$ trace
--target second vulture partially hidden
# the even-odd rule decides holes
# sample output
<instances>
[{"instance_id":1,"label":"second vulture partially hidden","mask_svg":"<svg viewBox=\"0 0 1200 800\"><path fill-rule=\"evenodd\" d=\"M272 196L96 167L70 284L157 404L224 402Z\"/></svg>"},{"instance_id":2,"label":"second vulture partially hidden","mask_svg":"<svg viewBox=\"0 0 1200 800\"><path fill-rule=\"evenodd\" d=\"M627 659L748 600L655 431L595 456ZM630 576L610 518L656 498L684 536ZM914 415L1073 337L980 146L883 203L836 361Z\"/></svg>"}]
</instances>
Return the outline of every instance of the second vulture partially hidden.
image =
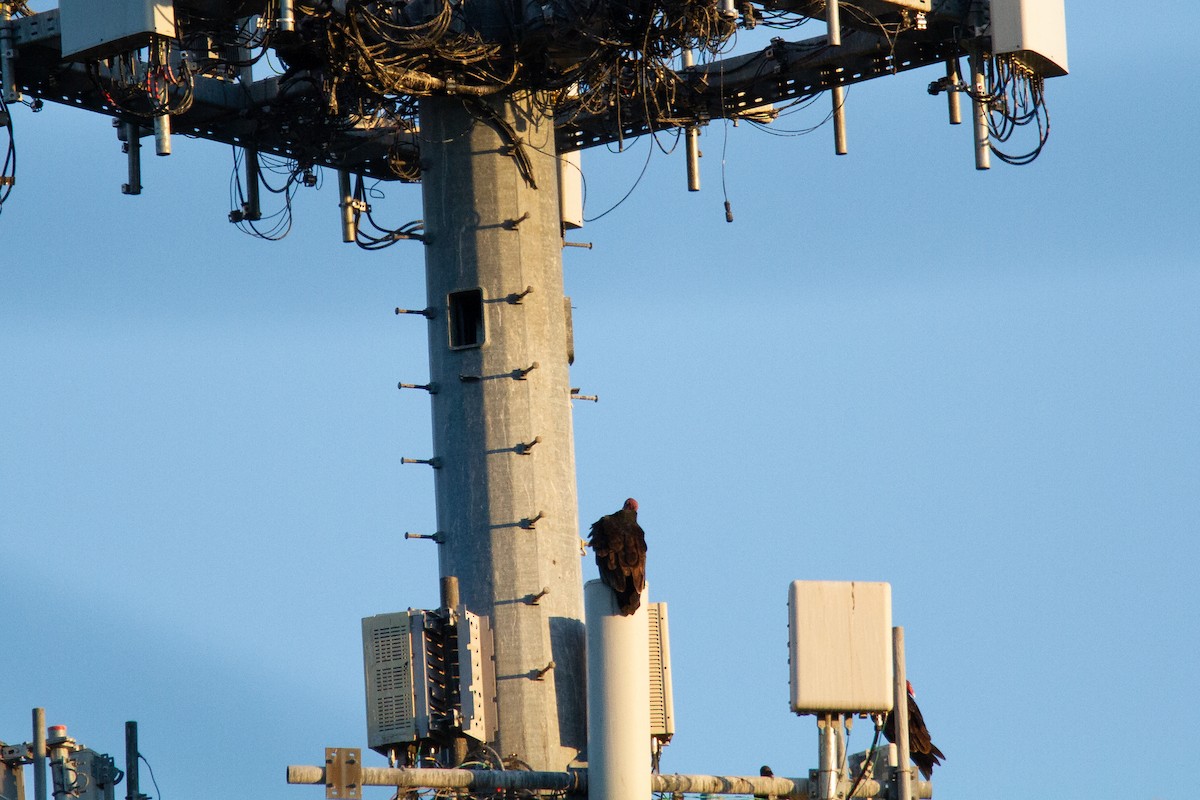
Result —
<instances>
[{"instance_id":1,"label":"second vulture partially hidden","mask_svg":"<svg viewBox=\"0 0 1200 800\"><path fill-rule=\"evenodd\" d=\"M917 705L911 683L907 682L907 694L909 741L910 756L924 778L930 780L934 765L940 765L945 756L933 743L920 710ZM894 714L889 712L885 720L883 734L892 743L896 742Z\"/></svg>"},{"instance_id":2,"label":"second vulture partially hidden","mask_svg":"<svg viewBox=\"0 0 1200 800\"><path fill-rule=\"evenodd\" d=\"M621 615L631 615L639 608L646 581L645 571L647 548L643 531L637 521L638 502L632 498L628 498L620 511L602 517L591 526L589 544L594 552L601 579L616 595Z\"/></svg>"}]
</instances>

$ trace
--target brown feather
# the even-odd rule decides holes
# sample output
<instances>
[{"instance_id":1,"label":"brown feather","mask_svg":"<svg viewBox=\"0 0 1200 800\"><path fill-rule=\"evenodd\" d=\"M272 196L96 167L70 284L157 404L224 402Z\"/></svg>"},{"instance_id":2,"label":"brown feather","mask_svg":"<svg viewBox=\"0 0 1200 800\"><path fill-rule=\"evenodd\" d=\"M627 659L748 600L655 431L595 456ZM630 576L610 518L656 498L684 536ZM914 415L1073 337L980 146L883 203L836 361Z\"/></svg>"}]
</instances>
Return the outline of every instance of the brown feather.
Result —
<instances>
[{"instance_id":1,"label":"brown feather","mask_svg":"<svg viewBox=\"0 0 1200 800\"><path fill-rule=\"evenodd\" d=\"M909 747L911 760L918 768L922 776L928 781L931 777L934 766L940 765L945 756L933 743L920 710L911 691L907 696L909 728ZM884 722L883 735L891 742L895 743L895 730L894 715L890 712Z\"/></svg>"},{"instance_id":2,"label":"brown feather","mask_svg":"<svg viewBox=\"0 0 1200 800\"><path fill-rule=\"evenodd\" d=\"M604 516L591 526L589 543L593 550L602 581L615 592L621 615L632 615L640 606L641 595L645 587L645 568L647 548L643 531L637 522L637 503L630 498L620 511Z\"/></svg>"}]
</instances>

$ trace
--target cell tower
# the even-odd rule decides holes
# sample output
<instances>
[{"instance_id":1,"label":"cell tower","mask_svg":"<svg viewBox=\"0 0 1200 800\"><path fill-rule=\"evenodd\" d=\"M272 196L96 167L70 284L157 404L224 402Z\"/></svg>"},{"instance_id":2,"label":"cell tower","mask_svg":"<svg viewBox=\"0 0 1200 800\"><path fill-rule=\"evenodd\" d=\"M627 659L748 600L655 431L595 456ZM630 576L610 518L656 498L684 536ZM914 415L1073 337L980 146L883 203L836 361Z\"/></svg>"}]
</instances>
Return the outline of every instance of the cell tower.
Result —
<instances>
[{"instance_id":1,"label":"cell tower","mask_svg":"<svg viewBox=\"0 0 1200 800\"><path fill-rule=\"evenodd\" d=\"M3 124L12 143L15 105L58 102L110 116L124 144L129 174L124 193L141 192L141 138L152 136L157 155L169 155L176 132L239 147L244 188L230 220L271 237L261 206L264 159L286 164L285 197L321 166L338 171L344 239L372 248L416 239L425 250L427 294L421 314L428 331L434 452L411 458L435 470L440 574L458 581L457 604L489 622L495 647L496 726L486 744L536 770L564 770L584 753L584 618L571 413L571 320L562 280L563 235L580 217L570 185L578 172L577 151L663 131L683 131L689 189L699 189L698 137L713 119L769 123L780 110L829 94L836 152L846 152L845 86L930 65L940 70L929 92L947 94L951 123L961 121L960 97L970 102L976 167L988 168L992 153L1017 164L1036 158L1049 134L1043 79L1067 72L1062 0L410 0L60 0L59 8L35 13L22 1L0 0ZM374 229L364 177L421 184L424 220L395 230ZM732 53L735 34L756 28L780 31L761 48ZM813 18L821 34L787 42L785 32ZM0 202L17 198L8 159L0 186ZM1008 150L1028 130L1031 144L1022 152ZM280 74L267 75L268 55L283 66Z\"/></svg>"}]
</instances>

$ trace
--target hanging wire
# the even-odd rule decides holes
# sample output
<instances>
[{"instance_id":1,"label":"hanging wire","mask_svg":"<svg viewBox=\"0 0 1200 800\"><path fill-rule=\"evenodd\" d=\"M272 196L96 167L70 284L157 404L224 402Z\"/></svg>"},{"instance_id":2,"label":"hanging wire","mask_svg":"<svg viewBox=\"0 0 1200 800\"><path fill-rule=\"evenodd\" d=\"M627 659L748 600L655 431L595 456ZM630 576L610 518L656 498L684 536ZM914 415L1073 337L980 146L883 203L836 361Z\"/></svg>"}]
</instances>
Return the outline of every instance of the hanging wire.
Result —
<instances>
[{"instance_id":1,"label":"hanging wire","mask_svg":"<svg viewBox=\"0 0 1200 800\"><path fill-rule=\"evenodd\" d=\"M7 143L4 149L5 154L3 160L0 164L0 214L3 213L4 204L15 186L17 161L14 128L10 110L8 105L4 98L2 89L0 89L0 119L3 123Z\"/></svg>"}]
</instances>

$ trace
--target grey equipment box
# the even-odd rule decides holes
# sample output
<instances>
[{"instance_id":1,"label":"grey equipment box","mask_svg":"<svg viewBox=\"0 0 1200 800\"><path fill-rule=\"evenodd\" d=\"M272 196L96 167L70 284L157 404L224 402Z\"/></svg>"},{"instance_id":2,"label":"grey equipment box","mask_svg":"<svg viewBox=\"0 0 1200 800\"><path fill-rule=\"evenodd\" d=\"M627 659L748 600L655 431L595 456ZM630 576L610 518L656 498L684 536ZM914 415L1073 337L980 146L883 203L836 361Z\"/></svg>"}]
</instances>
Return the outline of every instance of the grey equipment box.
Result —
<instances>
[{"instance_id":1,"label":"grey equipment box","mask_svg":"<svg viewBox=\"0 0 1200 800\"><path fill-rule=\"evenodd\" d=\"M108 58L145 47L156 37L173 39L176 35L174 8L172 0L60 0L60 26L63 58L78 61Z\"/></svg>"}]
</instances>

